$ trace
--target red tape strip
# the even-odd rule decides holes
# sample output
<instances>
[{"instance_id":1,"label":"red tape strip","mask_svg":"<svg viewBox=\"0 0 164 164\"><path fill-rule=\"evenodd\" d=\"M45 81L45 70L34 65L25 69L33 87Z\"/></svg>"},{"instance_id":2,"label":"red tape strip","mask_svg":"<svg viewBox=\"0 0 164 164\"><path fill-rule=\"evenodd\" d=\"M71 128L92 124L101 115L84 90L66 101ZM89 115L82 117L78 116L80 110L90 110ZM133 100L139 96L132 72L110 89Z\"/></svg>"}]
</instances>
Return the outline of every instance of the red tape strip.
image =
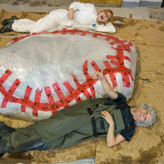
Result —
<instances>
[{"instance_id":1,"label":"red tape strip","mask_svg":"<svg viewBox=\"0 0 164 164\"><path fill-rule=\"evenodd\" d=\"M79 92L83 93L87 99L91 99L92 97L92 95L79 83L76 77L72 72L71 74L74 79L75 83L78 88Z\"/></svg>"},{"instance_id":2,"label":"red tape strip","mask_svg":"<svg viewBox=\"0 0 164 164\"><path fill-rule=\"evenodd\" d=\"M27 86L24 96L24 104L28 104L30 102L28 102L30 95L32 91L32 88L28 86ZM27 105L21 105L21 112L25 112L26 106Z\"/></svg>"},{"instance_id":3,"label":"red tape strip","mask_svg":"<svg viewBox=\"0 0 164 164\"><path fill-rule=\"evenodd\" d=\"M91 92L93 96L93 98L96 98L95 91L94 87L93 87L92 82L93 82L93 80L92 77L90 77L89 73L88 73L88 63L87 60L84 62L84 64L83 64L83 73L85 76L87 80L88 85L90 87ZM92 96L90 95L90 96ZM92 98L92 97L91 98Z\"/></svg>"},{"instance_id":4,"label":"red tape strip","mask_svg":"<svg viewBox=\"0 0 164 164\"><path fill-rule=\"evenodd\" d=\"M113 88L114 90L117 85L117 83L115 75L112 68L109 63L108 61L104 61L104 63L107 69L107 71L111 79Z\"/></svg>"},{"instance_id":5,"label":"red tape strip","mask_svg":"<svg viewBox=\"0 0 164 164\"><path fill-rule=\"evenodd\" d=\"M71 95L74 90L72 86L70 85L68 81L64 82L63 84L67 89L70 93ZM82 101L81 97L77 96L79 97L75 98L75 99L77 103L81 101Z\"/></svg>"},{"instance_id":6,"label":"red tape strip","mask_svg":"<svg viewBox=\"0 0 164 164\"><path fill-rule=\"evenodd\" d=\"M1 108L6 108L8 101L13 102L12 96L15 91L21 82L17 79L15 81L11 86L8 92L7 91L1 105Z\"/></svg>"},{"instance_id":7,"label":"red tape strip","mask_svg":"<svg viewBox=\"0 0 164 164\"><path fill-rule=\"evenodd\" d=\"M96 61L93 61L90 63L95 70L96 71L101 71L101 70L97 65L95 62Z\"/></svg>"},{"instance_id":8,"label":"red tape strip","mask_svg":"<svg viewBox=\"0 0 164 164\"><path fill-rule=\"evenodd\" d=\"M7 69L4 74L0 77L0 84L1 86L4 82L4 80L5 82L10 75L11 75L12 71L11 71L8 69Z\"/></svg>"},{"instance_id":9,"label":"red tape strip","mask_svg":"<svg viewBox=\"0 0 164 164\"><path fill-rule=\"evenodd\" d=\"M42 90L41 90L38 88L37 87L35 94L34 102L33 111L33 116L38 117L38 109L40 101Z\"/></svg>"},{"instance_id":10,"label":"red tape strip","mask_svg":"<svg viewBox=\"0 0 164 164\"><path fill-rule=\"evenodd\" d=\"M85 35L91 32L87 31L82 31L81 36L87 36Z\"/></svg>"},{"instance_id":11,"label":"red tape strip","mask_svg":"<svg viewBox=\"0 0 164 164\"><path fill-rule=\"evenodd\" d=\"M63 106L65 108L69 106L69 103L68 105L67 101L64 96L58 84L56 83L52 84L53 87L60 100L60 104L58 106L62 107Z\"/></svg>"},{"instance_id":12,"label":"red tape strip","mask_svg":"<svg viewBox=\"0 0 164 164\"><path fill-rule=\"evenodd\" d=\"M50 87L44 87L45 92L50 105L53 105L55 103L52 95Z\"/></svg>"}]
</instances>

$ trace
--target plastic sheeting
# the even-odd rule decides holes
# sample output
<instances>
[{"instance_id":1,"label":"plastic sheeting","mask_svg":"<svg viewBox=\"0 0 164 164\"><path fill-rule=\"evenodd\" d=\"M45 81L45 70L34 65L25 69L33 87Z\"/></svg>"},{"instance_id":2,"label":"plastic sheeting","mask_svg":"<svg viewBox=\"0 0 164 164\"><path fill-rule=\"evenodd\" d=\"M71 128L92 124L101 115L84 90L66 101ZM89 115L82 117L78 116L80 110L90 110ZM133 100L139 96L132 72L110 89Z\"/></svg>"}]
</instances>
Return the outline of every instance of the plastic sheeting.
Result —
<instances>
[{"instance_id":1,"label":"plastic sheeting","mask_svg":"<svg viewBox=\"0 0 164 164\"><path fill-rule=\"evenodd\" d=\"M134 87L134 81L136 69L137 54L133 43L105 34L101 34L87 31L83 31L76 29L72 30L64 29L63 30L46 33L35 33L14 38L6 47L0 50L0 113L7 115L26 119L37 120L45 119L49 117L59 110L67 107L86 99L105 97L107 96L103 90L98 79L92 79L92 75L96 70L99 71L103 69L103 72L105 76L114 89L114 90L122 93L129 99L132 95Z\"/></svg>"}]
</instances>

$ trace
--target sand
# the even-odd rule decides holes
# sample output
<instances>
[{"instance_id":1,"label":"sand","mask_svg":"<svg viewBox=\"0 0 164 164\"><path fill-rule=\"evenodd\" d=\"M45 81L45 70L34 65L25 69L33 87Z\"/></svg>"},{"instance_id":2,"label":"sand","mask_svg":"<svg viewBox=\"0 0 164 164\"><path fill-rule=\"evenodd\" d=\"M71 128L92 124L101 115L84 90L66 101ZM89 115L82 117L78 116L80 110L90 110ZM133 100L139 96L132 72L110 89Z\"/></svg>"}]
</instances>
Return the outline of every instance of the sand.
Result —
<instances>
[{"instance_id":1,"label":"sand","mask_svg":"<svg viewBox=\"0 0 164 164\"><path fill-rule=\"evenodd\" d=\"M136 46L137 52L138 53L137 68L134 93L130 101L128 102L131 106L136 107L143 103L151 104L157 115L155 123L151 126L146 128L142 127L138 127L130 142L125 141L111 148L107 147L106 144L105 138L95 139L72 146L72 147L56 151L32 151L17 153L5 153L0 159L0 163L15 163L19 162L26 163L52 163L70 161L92 157L95 158L95 163L100 164L129 163L133 164L142 163L156 163L160 164L164 163L164 115L163 103L164 93L164 30L164 21L141 20L137 19L116 17L115 19L121 20L126 24L122 25L115 25L117 32L111 35L133 42ZM4 10L0 10L0 21L15 14L20 18L24 17L36 20L45 15L46 13L41 14L20 12L8 12ZM21 120L16 118L11 118L0 115L0 121L2 121L8 125L16 128L25 127L33 123L32 121ZM0 49L12 38L0 37ZM7 34L11 34L17 35L20 33L11 32Z\"/></svg>"}]
</instances>

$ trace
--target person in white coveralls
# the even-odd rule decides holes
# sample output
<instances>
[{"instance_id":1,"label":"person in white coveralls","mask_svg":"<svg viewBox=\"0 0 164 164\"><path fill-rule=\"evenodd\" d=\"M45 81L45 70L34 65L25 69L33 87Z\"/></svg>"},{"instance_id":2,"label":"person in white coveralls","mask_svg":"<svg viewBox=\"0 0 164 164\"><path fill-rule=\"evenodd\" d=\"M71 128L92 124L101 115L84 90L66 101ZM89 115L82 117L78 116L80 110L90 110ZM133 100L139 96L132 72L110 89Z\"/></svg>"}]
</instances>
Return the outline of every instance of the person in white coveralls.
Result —
<instances>
[{"instance_id":1,"label":"person in white coveralls","mask_svg":"<svg viewBox=\"0 0 164 164\"><path fill-rule=\"evenodd\" d=\"M0 30L1 33L10 32L10 31L23 32L28 32L32 33L34 32L49 31L53 30L53 28L58 26L65 27L71 27L78 28L83 27L89 29L91 29L97 31L109 32L113 33L116 31L114 27L110 22L113 16L113 12L109 9L100 11L98 14L93 4L76 2L73 2L69 7L69 11L68 11L64 9L60 9L51 11L49 14L35 22L29 19L19 19L15 16L13 16L9 19L5 19L2 23L3 27Z\"/></svg>"}]
</instances>

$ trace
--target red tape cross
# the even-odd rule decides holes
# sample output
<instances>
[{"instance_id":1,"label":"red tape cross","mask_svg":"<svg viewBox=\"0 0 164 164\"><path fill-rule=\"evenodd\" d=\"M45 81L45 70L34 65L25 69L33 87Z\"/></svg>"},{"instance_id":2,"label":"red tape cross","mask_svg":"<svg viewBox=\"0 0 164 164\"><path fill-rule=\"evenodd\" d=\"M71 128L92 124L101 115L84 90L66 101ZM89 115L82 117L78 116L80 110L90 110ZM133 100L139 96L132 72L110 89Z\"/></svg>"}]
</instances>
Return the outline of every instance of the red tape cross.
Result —
<instances>
[{"instance_id":1,"label":"red tape cross","mask_svg":"<svg viewBox=\"0 0 164 164\"><path fill-rule=\"evenodd\" d=\"M111 40L115 40L116 38L112 36L108 35L103 36L107 38L104 39L107 41ZM111 46L112 45L114 44L110 42Z\"/></svg>"},{"instance_id":2,"label":"red tape cross","mask_svg":"<svg viewBox=\"0 0 164 164\"><path fill-rule=\"evenodd\" d=\"M87 80L88 85L90 88L91 92L93 96L93 98L96 98L95 91L95 90L92 84L93 81L92 76L91 78L88 72L88 65L87 60L86 60L83 65L83 73L85 76Z\"/></svg>"},{"instance_id":3,"label":"red tape cross","mask_svg":"<svg viewBox=\"0 0 164 164\"><path fill-rule=\"evenodd\" d=\"M60 102L58 106L61 107L63 106L65 108L69 106L69 103L68 105L67 101L64 96L58 84L56 83L52 84L52 85L56 93L60 100Z\"/></svg>"},{"instance_id":4,"label":"red tape cross","mask_svg":"<svg viewBox=\"0 0 164 164\"><path fill-rule=\"evenodd\" d=\"M75 34L83 31L78 29L72 29L74 30L70 30L70 34L74 35Z\"/></svg>"},{"instance_id":5,"label":"red tape cross","mask_svg":"<svg viewBox=\"0 0 164 164\"><path fill-rule=\"evenodd\" d=\"M131 78L133 81L133 77L131 75L131 70L125 67L124 64L124 63L122 60L123 63L120 63L112 60L111 63L119 67L118 69L112 69L116 72L120 72L122 76L122 79L124 87L128 87L127 88L131 87L130 83L129 74Z\"/></svg>"},{"instance_id":6,"label":"red tape cross","mask_svg":"<svg viewBox=\"0 0 164 164\"><path fill-rule=\"evenodd\" d=\"M1 86L4 82L4 80L5 82L10 75L11 75L12 71L11 71L8 69L7 69L4 74L0 77L0 84Z\"/></svg>"},{"instance_id":7,"label":"red tape cross","mask_svg":"<svg viewBox=\"0 0 164 164\"><path fill-rule=\"evenodd\" d=\"M48 99L50 105L53 105L55 103L52 95L50 87L44 87L45 92Z\"/></svg>"},{"instance_id":8,"label":"red tape cross","mask_svg":"<svg viewBox=\"0 0 164 164\"><path fill-rule=\"evenodd\" d=\"M85 89L86 85L84 86L81 85L78 81L76 77L72 72L71 74L74 79L74 81L76 85L78 88L79 92L83 93L87 99L91 99L92 97L92 95Z\"/></svg>"},{"instance_id":9,"label":"red tape cross","mask_svg":"<svg viewBox=\"0 0 164 164\"><path fill-rule=\"evenodd\" d=\"M25 112L26 106L28 103L29 105L29 98L32 91L32 88L28 86L27 86L24 96L24 102L21 106L21 112Z\"/></svg>"},{"instance_id":10,"label":"red tape cross","mask_svg":"<svg viewBox=\"0 0 164 164\"><path fill-rule=\"evenodd\" d=\"M117 83L115 75L112 68L109 63L108 61L104 61L104 63L107 69L107 71L111 79L113 87L114 90L117 85Z\"/></svg>"},{"instance_id":11,"label":"red tape cross","mask_svg":"<svg viewBox=\"0 0 164 164\"><path fill-rule=\"evenodd\" d=\"M92 37L97 38L98 35L99 37L99 33L93 33Z\"/></svg>"},{"instance_id":12,"label":"red tape cross","mask_svg":"<svg viewBox=\"0 0 164 164\"><path fill-rule=\"evenodd\" d=\"M57 110L55 107L54 108L55 102L52 95L50 87L44 87L45 92L48 100L49 102L50 103L42 107L42 108L44 111L48 109L50 109L48 110L53 109L51 111L53 115L54 114L58 111ZM51 107L48 107L49 104Z\"/></svg>"},{"instance_id":13,"label":"red tape cross","mask_svg":"<svg viewBox=\"0 0 164 164\"><path fill-rule=\"evenodd\" d=\"M6 108L7 103L9 102L7 101L13 102L12 96L15 91L21 82L17 79L15 81L11 86L8 92L4 91L7 92L3 94L5 95L1 105L1 108Z\"/></svg>"},{"instance_id":14,"label":"red tape cross","mask_svg":"<svg viewBox=\"0 0 164 164\"><path fill-rule=\"evenodd\" d=\"M41 90L38 88L37 87L35 94L34 102L33 111L33 116L38 117L38 109L40 101L42 90Z\"/></svg>"},{"instance_id":15,"label":"red tape cross","mask_svg":"<svg viewBox=\"0 0 164 164\"><path fill-rule=\"evenodd\" d=\"M72 94L72 93L74 90L72 86L70 85L68 81L67 81L62 84L66 87L70 94ZM77 96L79 97L75 98L75 99L77 103L81 101L82 101L81 97ZM70 100L67 101L72 102Z\"/></svg>"},{"instance_id":16,"label":"red tape cross","mask_svg":"<svg viewBox=\"0 0 164 164\"><path fill-rule=\"evenodd\" d=\"M89 33L91 32L87 31L82 31L81 36L85 36Z\"/></svg>"},{"instance_id":17,"label":"red tape cross","mask_svg":"<svg viewBox=\"0 0 164 164\"><path fill-rule=\"evenodd\" d=\"M107 59L115 59L120 60L119 56L117 56L107 55L107 57L106 55ZM129 61L130 63L131 61L131 60L128 56L124 56L123 53L124 52L121 52L122 56L121 58Z\"/></svg>"},{"instance_id":18,"label":"red tape cross","mask_svg":"<svg viewBox=\"0 0 164 164\"><path fill-rule=\"evenodd\" d=\"M96 61L93 61L90 63L95 70L96 71L101 71L101 70L97 65L95 62Z\"/></svg>"}]
</instances>

